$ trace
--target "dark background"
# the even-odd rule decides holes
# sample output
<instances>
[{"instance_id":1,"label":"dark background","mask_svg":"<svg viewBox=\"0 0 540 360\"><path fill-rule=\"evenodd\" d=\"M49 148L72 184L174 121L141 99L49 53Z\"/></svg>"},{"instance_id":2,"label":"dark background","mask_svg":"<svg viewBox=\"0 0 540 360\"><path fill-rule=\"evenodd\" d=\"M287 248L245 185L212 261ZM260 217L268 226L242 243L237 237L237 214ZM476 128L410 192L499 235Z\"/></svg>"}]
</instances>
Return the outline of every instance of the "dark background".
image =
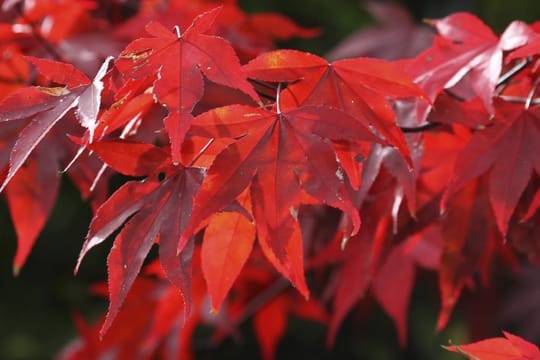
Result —
<instances>
[{"instance_id":1,"label":"dark background","mask_svg":"<svg viewBox=\"0 0 540 360\"><path fill-rule=\"evenodd\" d=\"M90 252L85 259L78 276L73 276L73 269L91 218L90 206L82 200L68 179L64 177L62 190L53 213L18 278L13 278L11 266L16 247L16 239L5 202L0 199L0 359L51 359L59 349L76 335L71 316L78 311L89 321L97 319L106 310L107 300L91 296L88 290L89 285L106 279L106 257L111 244L110 240ZM379 307L368 299L358 307L344 323L338 336L335 347L330 351L324 349L326 329L321 325L292 318L285 337L279 346L277 358L352 359L456 359L460 357L442 350L439 345L448 343L449 338L455 343L467 342L471 317L462 304L476 303L479 308L491 306L490 298L509 295L503 292L516 281L510 276L497 284L494 290L479 290L472 296L466 293L457 308L447 328L439 334L434 332L439 302L435 273L420 273L411 301L408 326L409 342L407 349L400 349L392 322ZM318 26L325 32L319 39L294 41L283 46L324 54L350 33L374 23L358 0L266 0L250 1L239 1L247 11L276 11L288 15L303 26ZM470 11L477 14L497 31L502 31L509 22L517 18L530 23L540 18L540 2L533 0L510 1L506 0L483 0L415 1L402 1L414 14L415 18L439 18L456 11ZM219 349L205 350L205 329L201 329L195 343L200 358L258 358L258 347L248 323L243 328L244 342L240 345L228 341ZM499 330L495 329L491 336L497 336Z\"/></svg>"}]
</instances>

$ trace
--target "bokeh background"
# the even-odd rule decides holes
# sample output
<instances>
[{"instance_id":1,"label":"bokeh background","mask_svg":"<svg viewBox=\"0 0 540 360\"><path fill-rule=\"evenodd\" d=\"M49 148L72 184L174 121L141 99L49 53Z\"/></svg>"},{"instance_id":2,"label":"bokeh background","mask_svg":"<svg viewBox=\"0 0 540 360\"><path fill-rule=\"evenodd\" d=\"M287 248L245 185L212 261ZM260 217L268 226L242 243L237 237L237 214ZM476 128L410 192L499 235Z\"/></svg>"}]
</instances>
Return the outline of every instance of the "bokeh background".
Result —
<instances>
[{"instance_id":1,"label":"bokeh background","mask_svg":"<svg viewBox=\"0 0 540 360\"><path fill-rule=\"evenodd\" d=\"M111 242L106 242L87 255L78 275L73 277L73 269L91 217L90 206L81 200L79 194L68 180L64 177L61 193L53 213L18 278L12 275L12 261L16 246L16 239L5 202L0 199L0 360L49 359L76 335L72 317L76 311L91 322L103 314L107 306L107 300L89 295L89 285L106 279L106 258ZM409 333L408 347L399 348L392 322L375 303L368 299L361 303L343 324L334 348L329 350L324 348L326 329L321 325L292 318L285 337L277 351L278 359L310 358L315 359L456 359L460 357L442 350L438 345L468 341L480 333L488 331L490 336L499 336L501 328L519 333L528 331L530 341L540 342L538 331L526 324L535 315L522 315L524 309L518 304L532 301L532 312L540 300L540 286L536 285L539 275L538 270L527 268L519 275L513 276L507 268L502 270L492 288L465 292L448 327L440 333L434 332L439 302L435 273L420 273L411 302L408 327ZM367 11L363 2L356 0L242 0L240 5L249 12L274 11L286 14L303 26L321 28L324 34L313 40L296 40L281 46L313 52L322 55L327 54L348 36L359 30L374 25L374 20ZM497 32L502 31L511 20L519 19L530 23L540 19L540 2L536 0L509 1L505 0L410 0L398 2L409 10L415 20L419 21L423 18L438 18L457 11L469 11L475 13ZM218 348L208 349L204 344L209 332L201 327L195 340L197 359L259 358L259 349L248 321L242 328L244 338L241 344L228 341ZM486 322L484 317L494 317Z\"/></svg>"}]
</instances>

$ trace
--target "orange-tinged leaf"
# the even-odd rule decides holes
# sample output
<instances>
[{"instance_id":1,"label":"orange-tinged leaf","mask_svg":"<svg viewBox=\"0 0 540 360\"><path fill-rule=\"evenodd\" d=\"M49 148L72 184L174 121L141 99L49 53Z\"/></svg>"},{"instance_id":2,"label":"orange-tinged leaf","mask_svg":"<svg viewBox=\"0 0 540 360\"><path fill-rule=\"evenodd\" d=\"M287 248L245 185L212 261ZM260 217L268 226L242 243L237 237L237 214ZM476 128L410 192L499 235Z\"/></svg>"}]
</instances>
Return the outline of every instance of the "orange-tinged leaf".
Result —
<instances>
[{"instance_id":1,"label":"orange-tinged leaf","mask_svg":"<svg viewBox=\"0 0 540 360\"><path fill-rule=\"evenodd\" d=\"M390 144L398 148L401 154L409 160L409 152L402 133L395 123L395 115L387 99L412 96L423 96L423 92L413 83L411 79L392 64L382 60L366 58L359 58L340 60L330 63L320 57L307 53L291 50L278 50L263 54L248 63L245 68L249 76L263 81L286 82L296 81L286 88L280 95L280 101L282 108L292 108L302 105L328 105L343 110L366 126L373 126L382 137Z\"/></svg>"},{"instance_id":2,"label":"orange-tinged leaf","mask_svg":"<svg viewBox=\"0 0 540 360\"><path fill-rule=\"evenodd\" d=\"M250 254L255 240L256 230L255 225L242 214L235 212L221 212L214 215L211 219L204 233L204 237L201 250L201 260L202 270L208 287L208 291L211 299L212 310L216 312L220 309L222 303L248 258Z\"/></svg>"},{"instance_id":3,"label":"orange-tinged leaf","mask_svg":"<svg viewBox=\"0 0 540 360\"><path fill-rule=\"evenodd\" d=\"M540 358L540 351L536 345L532 344L517 336L504 331L505 338L500 337L487 339L472 343L463 345L459 345L443 346L445 349L462 354L472 359L485 360L534 360Z\"/></svg>"}]
</instances>

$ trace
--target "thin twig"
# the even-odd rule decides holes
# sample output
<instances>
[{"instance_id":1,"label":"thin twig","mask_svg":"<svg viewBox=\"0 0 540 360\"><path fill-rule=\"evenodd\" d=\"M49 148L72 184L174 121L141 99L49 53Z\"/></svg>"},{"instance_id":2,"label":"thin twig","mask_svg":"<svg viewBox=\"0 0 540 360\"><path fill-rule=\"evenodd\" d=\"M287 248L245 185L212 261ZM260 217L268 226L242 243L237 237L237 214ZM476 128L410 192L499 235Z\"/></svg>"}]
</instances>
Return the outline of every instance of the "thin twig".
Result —
<instances>
[{"instance_id":1,"label":"thin twig","mask_svg":"<svg viewBox=\"0 0 540 360\"><path fill-rule=\"evenodd\" d=\"M523 97L511 96L504 95L500 95L499 98L503 100L508 102L519 103L525 103L527 102L527 98ZM538 98L532 98L530 102L530 105L535 105L540 104L540 98L536 97Z\"/></svg>"},{"instance_id":2,"label":"thin twig","mask_svg":"<svg viewBox=\"0 0 540 360\"><path fill-rule=\"evenodd\" d=\"M289 287L290 283L287 279L280 277L250 300L245 306L241 316L233 320L231 326L236 327L240 325L251 317L264 306ZM216 346L222 340L221 336L210 341L207 345L210 349Z\"/></svg>"},{"instance_id":3,"label":"thin twig","mask_svg":"<svg viewBox=\"0 0 540 360\"><path fill-rule=\"evenodd\" d=\"M288 280L282 277L280 277L261 292L247 303L241 316L234 320L234 324L238 325L242 323L252 316L265 305L290 286L290 284Z\"/></svg>"},{"instance_id":4,"label":"thin twig","mask_svg":"<svg viewBox=\"0 0 540 360\"><path fill-rule=\"evenodd\" d=\"M282 83L279 83L277 88L276 91L276 105L277 113L280 114L281 114L280 101L280 96Z\"/></svg>"},{"instance_id":5,"label":"thin twig","mask_svg":"<svg viewBox=\"0 0 540 360\"><path fill-rule=\"evenodd\" d=\"M529 109L529 107L530 107L535 93L537 88L540 83L540 77L537 77L534 82L531 88L530 92L527 97L525 104L525 109Z\"/></svg>"},{"instance_id":6,"label":"thin twig","mask_svg":"<svg viewBox=\"0 0 540 360\"><path fill-rule=\"evenodd\" d=\"M442 125L442 123L431 122L424 125L417 127L406 127L400 126L400 129L405 133L416 133L426 131Z\"/></svg>"},{"instance_id":7,"label":"thin twig","mask_svg":"<svg viewBox=\"0 0 540 360\"><path fill-rule=\"evenodd\" d=\"M265 88L270 89L274 91L276 90L277 86L275 85L273 85L263 81L252 79L248 79L255 84Z\"/></svg>"},{"instance_id":8,"label":"thin twig","mask_svg":"<svg viewBox=\"0 0 540 360\"><path fill-rule=\"evenodd\" d=\"M214 141L215 139L216 138L211 138L207 143L195 156L190 162L188 166L188 167L192 167L193 165L202 155Z\"/></svg>"},{"instance_id":9,"label":"thin twig","mask_svg":"<svg viewBox=\"0 0 540 360\"><path fill-rule=\"evenodd\" d=\"M513 77L526 68L527 65L530 64L531 60L530 58L526 58L517 63L517 64L505 73L501 75L496 85L497 87L504 84L510 80Z\"/></svg>"}]
</instances>

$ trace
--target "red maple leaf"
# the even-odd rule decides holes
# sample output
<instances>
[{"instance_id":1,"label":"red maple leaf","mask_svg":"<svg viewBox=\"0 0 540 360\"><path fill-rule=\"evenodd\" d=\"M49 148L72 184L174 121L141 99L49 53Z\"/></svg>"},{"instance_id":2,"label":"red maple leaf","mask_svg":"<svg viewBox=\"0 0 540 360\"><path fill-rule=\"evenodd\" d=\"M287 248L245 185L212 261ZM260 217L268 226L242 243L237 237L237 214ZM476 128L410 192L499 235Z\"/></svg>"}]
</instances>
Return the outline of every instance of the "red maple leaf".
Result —
<instances>
[{"instance_id":1,"label":"red maple leaf","mask_svg":"<svg viewBox=\"0 0 540 360\"><path fill-rule=\"evenodd\" d=\"M464 186L470 181L487 172L489 173L489 195L491 206L494 212L500 232L505 236L508 229L508 223L523 192L534 172L540 175L540 159L537 155L540 150L538 140L540 136L539 120L540 116L540 105L527 108L520 104L498 101L494 104L497 113L492 126L476 132L459 155L455 164L454 172L450 180L441 206L445 209L445 199Z\"/></svg>"},{"instance_id":2,"label":"red maple leaf","mask_svg":"<svg viewBox=\"0 0 540 360\"><path fill-rule=\"evenodd\" d=\"M244 189L249 188L259 243L272 264L305 295L309 294L304 280L302 241L297 216L300 204L317 202L324 203L342 210L352 218L356 232L360 224L358 214L352 203L345 186L345 173L338 163L330 140L346 140L353 143L374 142L379 141L368 129L345 113L328 107L303 107L281 112L246 106L235 105L215 109L200 115L194 121L191 133L214 138L231 138L237 140L217 156L210 168L194 203L191 225L187 232L188 237L202 221L233 202Z\"/></svg>"},{"instance_id":3,"label":"red maple leaf","mask_svg":"<svg viewBox=\"0 0 540 360\"><path fill-rule=\"evenodd\" d=\"M196 17L191 25L182 32L177 26L174 33L157 22L150 22L145 29L153 38L138 38L126 47L115 64L119 71L125 76L144 81L149 77L155 77L152 89L158 100L170 112L164 121L171 142L172 160L177 163L180 159L180 146L191 124L193 107L202 97L204 90L203 76L216 83L240 90L252 97L257 102L259 97L247 81L234 50L226 40L216 36L204 34L210 29L222 8L218 7Z\"/></svg>"},{"instance_id":4,"label":"red maple leaf","mask_svg":"<svg viewBox=\"0 0 540 360\"><path fill-rule=\"evenodd\" d=\"M540 359L540 351L538 347L520 337L507 332L503 331L504 337L492 338L464 345L458 345L442 346L447 350L459 353L469 358L474 359L505 360L533 360Z\"/></svg>"},{"instance_id":5,"label":"red maple leaf","mask_svg":"<svg viewBox=\"0 0 540 360\"><path fill-rule=\"evenodd\" d=\"M456 13L442 19L429 21L437 30L439 34L435 39L433 46L421 54L414 60L406 60L399 62L426 93L432 102L443 90L451 88L465 78L476 95L480 97L486 109L493 115L493 98L503 65L503 52L518 48L537 36L525 23L517 21L511 23L500 37L496 36L489 27L472 14L464 13ZM423 101L417 104L417 122L422 123L426 118L430 108L429 104Z\"/></svg>"},{"instance_id":6,"label":"red maple leaf","mask_svg":"<svg viewBox=\"0 0 540 360\"><path fill-rule=\"evenodd\" d=\"M441 234L444 241L444 247L439 270L439 285L441 296L441 308L437 326L438 330L444 328L455 306L464 287L472 282L474 273L480 269L481 280L486 284L488 280L489 267L497 245L502 240L496 229L495 220L488 207L487 193L485 188L486 182L485 177L476 179L465 187L459 192L455 194L448 212L441 222Z\"/></svg>"},{"instance_id":7,"label":"red maple leaf","mask_svg":"<svg viewBox=\"0 0 540 360\"><path fill-rule=\"evenodd\" d=\"M89 132L91 142L96 125L101 102L101 91L103 87L102 79L105 75L109 62L112 58L106 60L93 81L72 65L51 60L32 58L27 58L34 64L43 75L53 82L66 85L66 88L56 88L28 87L20 89L0 102L0 110L2 114L1 122L26 121L27 123L20 132L17 140L11 150L9 171L4 181L0 187L0 193L24 163L38 144L42 141L47 134L71 109L76 108L79 121Z\"/></svg>"},{"instance_id":8,"label":"red maple leaf","mask_svg":"<svg viewBox=\"0 0 540 360\"><path fill-rule=\"evenodd\" d=\"M212 309L217 312L230 289L250 255L255 241L256 229L252 218L243 213L235 211L224 211L215 214L210 218L209 223L205 230L201 251L201 263L202 271L206 281ZM251 213L251 200L247 191L239 196L239 204Z\"/></svg>"},{"instance_id":9,"label":"red maple leaf","mask_svg":"<svg viewBox=\"0 0 540 360\"><path fill-rule=\"evenodd\" d=\"M160 261L167 277L182 293L186 306L186 312L190 312L191 280L191 262L193 250L193 241L184 242L182 247L178 248L179 239L189 221L193 203L192 198L198 189L203 177L202 169L196 168L170 165L170 155L168 151L149 144L121 142L98 142L89 146L109 166L125 175L136 176L149 176L144 181L128 181L99 207L91 223L87 237L80 254L76 271L87 252L103 241L126 221L125 225L117 236L108 258L108 266L110 301L109 313L100 333L105 333L111 325L139 272L147 255L155 241L159 239L159 247Z\"/></svg>"},{"instance_id":10,"label":"red maple leaf","mask_svg":"<svg viewBox=\"0 0 540 360\"><path fill-rule=\"evenodd\" d=\"M63 88L27 87L19 89L4 99L0 104L1 119L0 167L4 167L9 158L9 169L0 187L0 191L6 190L8 202L17 234L18 249L14 262L14 273L18 272L25 262L54 205L60 182L58 172L60 164L76 154L74 147L65 136L65 132L79 132L73 116L66 116L72 108L77 108L78 122L92 133L95 126L100 105L101 81L107 68L109 59L102 66L95 79L91 80L72 65L55 61L28 57L41 73L52 82L67 85ZM80 171L72 177L84 193L86 175ZM93 164L86 162L77 169L85 169L95 174ZM58 122L65 117L64 121L58 126Z\"/></svg>"},{"instance_id":11,"label":"red maple leaf","mask_svg":"<svg viewBox=\"0 0 540 360\"><path fill-rule=\"evenodd\" d=\"M381 60L366 58L357 58L340 60L329 63L324 59L312 54L291 50L278 50L263 54L248 63L245 67L249 77L260 80L275 82L294 82L285 89L280 96L282 109L292 108L302 105L328 105L345 111L366 126L373 126L380 135L391 145L397 147L401 154L409 160L409 152L401 131L395 123L395 115L389 104L388 99L393 98L412 96L423 96L422 92L405 74L388 62Z\"/></svg>"}]
</instances>

